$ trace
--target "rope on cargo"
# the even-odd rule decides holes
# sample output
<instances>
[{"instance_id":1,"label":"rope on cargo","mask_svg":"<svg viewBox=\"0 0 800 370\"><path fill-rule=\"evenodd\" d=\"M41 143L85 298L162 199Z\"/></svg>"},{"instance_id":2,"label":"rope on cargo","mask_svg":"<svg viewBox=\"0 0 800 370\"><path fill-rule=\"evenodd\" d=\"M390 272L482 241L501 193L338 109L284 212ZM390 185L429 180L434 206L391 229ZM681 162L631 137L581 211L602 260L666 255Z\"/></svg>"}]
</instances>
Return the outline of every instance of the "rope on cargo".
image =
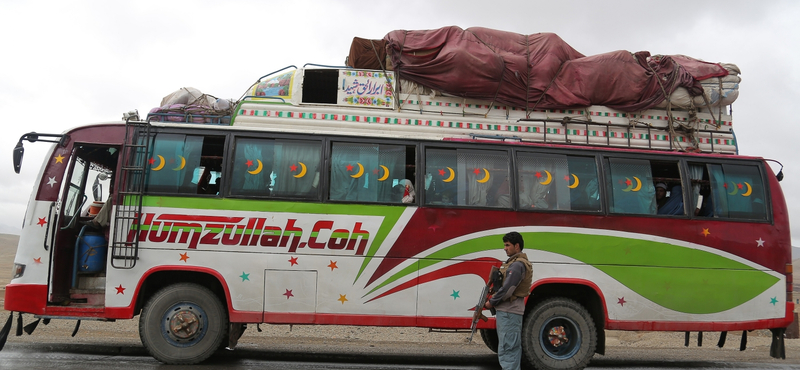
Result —
<instances>
[{"instance_id":1,"label":"rope on cargo","mask_svg":"<svg viewBox=\"0 0 800 370\"><path fill-rule=\"evenodd\" d=\"M562 63L557 71L553 76L547 87L542 92L539 98L532 108L530 108L530 111L528 110L528 103L526 100L526 119L530 119L530 113L531 112L536 109L539 103L544 97L546 93L552 85L563 67L564 63Z\"/></svg>"},{"instance_id":2,"label":"rope on cargo","mask_svg":"<svg viewBox=\"0 0 800 370\"><path fill-rule=\"evenodd\" d=\"M653 74L658 84L662 91L662 93L667 101L667 105L666 109L668 120L668 125L669 131L671 138L670 142L675 142L677 147L681 150L685 150L676 139L677 139L676 133L673 125L675 121L671 111L672 105L670 97L667 92L660 78L658 73L654 70L650 64L646 62L647 66ZM674 87L675 81L675 72L670 78L672 87ZM672 61L678 66L677 62Z\"/></svg>"},{"instance_id":3,"label":"rope on cargo","mask_svg":"<svg viewBox=\"0 0 800 370\"><path fill-rule=\"evenodd\" d=\"M392 86L391 80L390 80L383 61L380 57L374 44L372 39L370 39L370 43L378 61L382 71L383 71L384 77L389 86L392 91L392 95L394 96L398 111L400 109L400 105L399 94ZM398 70L397 82L398 90L400 86L399 79L399 72Z\"/></svg>"},{"instance_id":4,"label":"rope on cargo","mask_svg":"<svg viewBox=\"0 0 800 370\"><path fill-rule=\"evenodd\" d=\"M503 64L503 69L502 67L503 72L499 79L498 86L495 93L494 97L491 102L487 111L484 115L484 118L487 118L496 101L498 94L499 96L499 91L502 85L503 77L504 72L505 74L505 60L500 56L498 56ZM497 55L497 53L491 45L487 43L482 40L476 35L468 29L464 32L468 32L473 35L473 37L485 46L490 50Z\"/></svg>"}]
</instances>

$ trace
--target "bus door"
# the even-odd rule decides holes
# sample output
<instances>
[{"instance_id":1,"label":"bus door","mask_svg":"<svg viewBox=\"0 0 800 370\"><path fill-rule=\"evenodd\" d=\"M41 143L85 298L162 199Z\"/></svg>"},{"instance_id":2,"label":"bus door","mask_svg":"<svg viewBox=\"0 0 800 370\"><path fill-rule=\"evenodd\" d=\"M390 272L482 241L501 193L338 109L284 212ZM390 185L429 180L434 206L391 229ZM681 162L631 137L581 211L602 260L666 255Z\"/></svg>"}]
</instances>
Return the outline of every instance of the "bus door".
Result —
<instances>
[{"instance_id":1,"label":"bus door","mask_svg":"<svg viewBox=\"0 0 800 370\"><path fill-rule=\"evenodd\" d=\"M104 145L75 143L63 179L63 184L58 198L60 202L52 252L48 304L53 305L95 307L104 305L105 278L111 213L111 192L115 173L118 165L119 147Z\"/></svg>"}]
</instances>

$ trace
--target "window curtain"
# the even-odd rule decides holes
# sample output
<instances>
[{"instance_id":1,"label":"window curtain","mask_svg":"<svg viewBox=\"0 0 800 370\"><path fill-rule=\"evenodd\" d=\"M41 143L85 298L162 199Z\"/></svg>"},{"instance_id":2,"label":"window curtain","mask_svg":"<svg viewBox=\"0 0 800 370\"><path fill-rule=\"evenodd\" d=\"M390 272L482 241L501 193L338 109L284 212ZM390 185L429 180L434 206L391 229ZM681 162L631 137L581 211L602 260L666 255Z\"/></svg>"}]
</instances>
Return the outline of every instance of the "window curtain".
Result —
<instances>
[{"instance_id":1,"label":"window curtain","mask_svg":"<svg viewBox=\"0 0 800 370\"><path fill-rule=\"evenodd\" d=\"M315 198L318 194L317 189L319 182L319 172L321 144L316 142L283 141L276 140L274 148L274 165L273 169L274 183L273 195L285 197Z\"/></svg>"},{"instance_id":2,"label":"window curtain","mask_svg":"<svg viewBox=\"0 0 800 370\"><path fill-rule=\"evenodd\" d=\"M465 197L465 202L463 203L459 200L459 204L464 204L472 206L490 206L497 207L502 205L495 202L489 203L490 198L498 199L500 195L490 194L490 190L495 185L500 186L508 175L508 158L506 153L502 153L483 151L477 151L457 150L458 184L458 198Z\"/></svg>"},{"instance_id":3,"label":"window curtain","mask_svg":"<svg viewBox=\"0 0 800 370\"><path fill-rule=\"evenodd\" d=\"M149 167L148 190L160 192L196 193L198 184L191 182L195 171L199 170L203 143L203 136L190 136L175 134L159 134L156 138L150 158L153 162Z\"/></svg>"},{"instance_id":4,"label":"window curtain","mask_svg":"<svg viewBox=\"0 0 800 370\"><path fill-rule=\"evenodd\" d=\"M521 208L526 209L532 208L537 209L555 209L564 210L570 208L570 195L568 183L565 179L569 177L569 171L567 157L562 155L530 154L520 155L521 172L520 177L520 200Z\"/></svg>"},{"instance_id":5,"label":"window curtain","mask_svg":"<svg viewBox=\"0 0 800 370\"><path fill-rule=\"evenodd\" d=\"M610 197L611 211L615 213L642 214L656 214L657 210L657 206L655 198L655 190L649 161L645 160L640 160L616 158L609 158L609 165L611 173L608 184Z\"/></svg>"},{"instance_id":6,"label":"window curtain","mask_svg":"<svg viewBox=\"0 0 800 370\"><path fill-rule=\"evenodd\" d=\"M394 146L367 144L341 143L334 143L332 148L331 163L330 198L336 200L402 203L402 192L398 198L393 192L393 184L403 186L399 183L405 178L404 166L405 154L404 146Z\"/></svg>"},{"instance_id":7,"label":"window curtain","mask_svg":"<svg viewBox=\"0 0 800 370\"><path fill-rule=\"evenodd\" d=\"M233 163L231 194L236 195L270 195L271 191L272 181L274 146L272 140L250 139L239 139L236 143L235 157Z\"/></svg>"}]
</instances>

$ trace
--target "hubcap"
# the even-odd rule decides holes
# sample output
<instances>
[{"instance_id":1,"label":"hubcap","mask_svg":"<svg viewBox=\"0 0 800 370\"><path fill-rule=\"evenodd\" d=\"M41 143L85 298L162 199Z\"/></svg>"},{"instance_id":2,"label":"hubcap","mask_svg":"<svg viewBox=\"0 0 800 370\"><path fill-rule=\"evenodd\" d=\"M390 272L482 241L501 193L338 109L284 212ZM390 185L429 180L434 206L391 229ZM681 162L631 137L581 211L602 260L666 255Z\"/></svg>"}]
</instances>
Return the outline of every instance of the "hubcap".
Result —
<instances>
[{"instance_id":1,"label":"hubcap","mask_svg":"<svg viewBox=\"0 0 800 370\"><path fill-rule=\"evenodd\" d=\"M162 336L172 345L178 347L186 347L194 345L202 340L206 333L206 329L208 326L208 319L203 309L195 304L187 302L181 302L175 304L168 310L164 312L161 322Z\"/></svg>"},{"instance_id":2,"label":"hubcap","mask_svg":"<svg viewBox=\"0 0 800 370\"><path fill-rule=\"evenodd\" d=\"M200 325L199 319L194 312L183 310L174 314L170 320L170 329L173 335L181 339L186 339L190 338L196 334Z\"/></svg>"},{"instance_id":3,"label":"hubcap","mask_svg":"<svg viewBox=\"0 0 800 370\"><path fill-rule=\"evenodd\" d=\"M574 321L567 317L551 317L542 327L539 334L541 347L545 354L554 359L562 360L571 358L577 353L581 346L582 338L580 330L578 326Z\"/></svg>"}]
</instances>

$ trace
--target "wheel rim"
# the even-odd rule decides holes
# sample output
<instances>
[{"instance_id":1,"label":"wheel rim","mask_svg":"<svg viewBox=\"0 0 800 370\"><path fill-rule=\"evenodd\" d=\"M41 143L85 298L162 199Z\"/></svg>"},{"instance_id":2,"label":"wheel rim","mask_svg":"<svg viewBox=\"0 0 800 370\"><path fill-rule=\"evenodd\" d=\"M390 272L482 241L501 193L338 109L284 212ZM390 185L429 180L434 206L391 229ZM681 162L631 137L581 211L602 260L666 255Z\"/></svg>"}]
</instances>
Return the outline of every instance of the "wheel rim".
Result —
<instances>
[{"instance_id":1,"label":"wheel rim","mask_svg":"<svg viewBox=\"0 0 800 370\"><path fill-rule=\"evenodd\" d=\"M561 360L568 359L574 356L580 348L582 339L580 330L576 323L572 320L566 317L554 317L546 321L542 327L540 333L540 341L541 347L546 354L554 359Z\"/></svg>"},{"instance_id":2,"label":"wheel rim","mask_svg":"<svg viewBox=\"0 0 800 370\"><path fill-rule=\"evenodd\" d=\"M174 305L163 314L161 321L161 331L164 338L171 344L178 347L186 347L191 346L197 343L205 336L208 325L206 313L202 308L194 304L186 302L182 302Z\"/></svg>"}]
</instances>

